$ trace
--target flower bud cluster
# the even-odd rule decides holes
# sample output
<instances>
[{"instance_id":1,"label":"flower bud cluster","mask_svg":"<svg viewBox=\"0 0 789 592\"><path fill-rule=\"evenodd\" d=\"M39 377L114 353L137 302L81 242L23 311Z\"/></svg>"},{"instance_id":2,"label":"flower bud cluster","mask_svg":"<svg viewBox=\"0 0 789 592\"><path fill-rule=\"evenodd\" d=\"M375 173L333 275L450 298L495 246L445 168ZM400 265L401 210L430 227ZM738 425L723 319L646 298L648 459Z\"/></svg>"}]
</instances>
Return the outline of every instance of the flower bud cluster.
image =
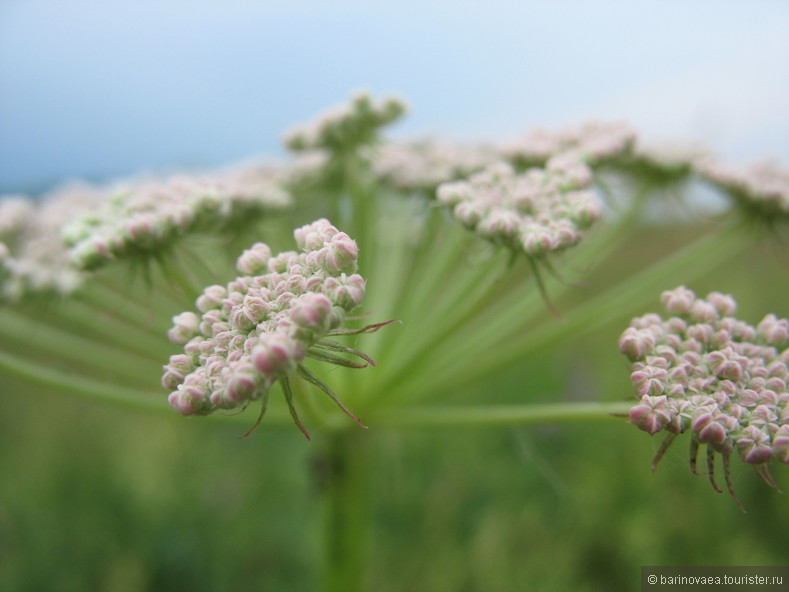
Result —
<instances>
[{"instance_id":1,"label":"flower bud cluster","mask_svg":"<svg viewBox=\"0 0 789 592\"><path fill-rule=\"evenodd\" d=\"M580 158L570 152L550 159L544 169L533 168L518 176L510 164L497 163L463 181L448 183L438 186L437 195L439 203L453 208L453 215L467 227L486 239L533 257L539 257L562 250L577 243L582 237L581 232L601 216L601 205L592 192L584 189L591 184L592 172Z\"/></svg>"},{"instance_id":2,"label":"flower bud cluster","mask_svg":"<svg viewBox=\"0 0 789 592\"><path fill-rule=\"evenodd\" d=\"M708 157L696 163L696 170L700 176L727 193L748 210L768 220L773 217L780 217L786 219L789 215L789 171L771 163L761 163L744 170Z\"/></svg>"},{"instance_id":3,"label":"flower bud cluster","mask_svg":"<svg viewBox=\"0 0 789 592\"><path fill-rule=\"evenodd\" d=\"M408 143L387 143L377 148L373 165L373 169L377 177L383 182L397 189L412 192L420 191L432 194L440 184L468 177L500 159L499 155L493 147L479 144L464 144L434 139L426 139Z\"/></svg>"},{"instance_id":4,"label":"flower bud cluster","mask_svg":"<svg viewBox=\"0 0 789 592\"><path fill-rule=\"evenodd\" d=\"M347 150L370 142L374 139L378 129L400 118L406 112L406 104L400 99L393 97L386 97L376 104L368 93L363 92L353 95L349 103L332 108L310 123L296 127L285 134L283 141L288 149L298 152L308 150L325 149L332 152Z\"/></svg>"},{"instance_id":5,"label":"flower bud cluster","mask_svg":"<svg viewBox=\"0 0 789 592\"><path fill-rule=\"evenodd\" d=\"M594 166L628 154L631 150L636 138L636 133L629 125L619 122L604 123L592 121L576 127L569 127L555 131L537 128L530 131L517 141L510 144L504 148L504 155L519 166L529 166L542 165L554 156L566 152L578 153L587 164Z\"/></svg>"},{"instance_id":6,"label":"flower bud cluster","mask_svg":"<svg viewBox=\"0 0 789 592\"><path fill-rule=\"evenodd\" d=\"M323 219L295 230L294 235L300 251L289 251L274 255L266 244L257 243L243 253L237 261L237 269L242 275L225 286L216 285L206 288L196 302L199 313L185 312L173 318L174 325L168 334L171 341L184 346L184 353L172 356L164 369L162 385L171 391L169 402L173 409L184 415L205 415L220 409L233 409L265 396L274 382L283 379L296 370L312 346L342 325L348 313L359 305L365 294L365 280L356 273L358 250L355 241Z\"/></svg>"},{"instance_id":7,"label":"flower bud cluster","mask_svg":"<svg viewBox=\"0 0 789 592\"><path fill-rule=\"evenodd\" d=\"M79 269L94 269L115 259L152 254L168 246L182 235L205 227L213 229L261 212L280 209L289 203L290 198L277 181L273 172L261 167L250 167L225 172L208 177L192 176L175 176L162 180L139 181L116 189L110 198L90 213L75 220L64 228L62 236L71 249L70 254L72 263Z\"/></svg>"},{"instance_id":8,"label":"flower bud cluster","mask_svg":"<svg viewBox=\"0 0 789 592\"><path fill-rule=\"evenodd\" d=\"M727 455L735 450L745 462L757 465L767 462L772 456L789 465L789 321L769 314L755 327L733 317L737 305L732 297L714 291L703 300L684 287L662 293L661 300L670 317L664 319L655 313L634 319L619 339L619 350L633 362L631 381L641 401L630 410L630 421L651 435L663 430L673 434L691 431L695 443L708 445L712 450Z\"/></svg>"},{"instance_id":9,"label":"flower bud cluster","mask_svg":"<svg viewBox=\"0 0 789 592\"><path fill-rule=\"evenodd\" d=\"M0 300L15 301L29 293L44 292L69 293L78 287L83 279L83 274L69 265L68 250L59 238L62 222L94 209L102 196L95 188L80 184L70 184L57 189L37 200L18 196L0 197L0 280Z\"/></svg>"}]
</instances>

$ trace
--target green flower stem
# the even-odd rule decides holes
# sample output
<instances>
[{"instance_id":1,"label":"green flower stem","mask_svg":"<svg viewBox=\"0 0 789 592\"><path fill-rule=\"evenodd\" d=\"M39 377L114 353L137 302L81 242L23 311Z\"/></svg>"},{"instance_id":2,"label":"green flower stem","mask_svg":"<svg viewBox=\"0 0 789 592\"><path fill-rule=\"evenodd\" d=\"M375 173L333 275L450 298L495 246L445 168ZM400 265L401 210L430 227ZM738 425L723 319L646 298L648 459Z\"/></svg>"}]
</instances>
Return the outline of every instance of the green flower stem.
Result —
<instances>
[{"instance_id":1,"label":"green flower stem","mask_svg":"<svg viewBox=\"0 0 789 592\"><path fill-rule=\"evenodd\" d=\"M137 411L141 411L171 418L177 422L185 419L176 414L168 405L166 395L160 387L152 390L120 386L114 381L106 381L89 378L70 372L49 367L0 350L0 369L10 376L25 382L54 392L81 397ZM291 419L283 405L271 405L266 415L266 426L292 426ZM252 421L249 414L227 413L229 414L215 414L206 419L224 421L248 425Z\"/></svg>"},{"instance_id":2,"label":"green flower stem","mask_svg":"<svg viewBox=\"0 0 789 592\"><path fill-rule=\"evenodd\" d=\"M171 288L177 288L174 293L181 299L185 299L183 303L191 305L202 292L203 288L184 271L180 262L171 259L167 257L158 257L157 262L161 273L165 280L165 285Z\"/></svg>"},{"instance_id":3,"label":"green flower stem","mask_svg":"<svg viewBox=\"0 0 789 592\"><path fill-rule=\"evenodd\" d=\"M83 377L73 373L52 368L9 353L0 351L0 368L9 375L25 382L52 390L60 394L66 394L97 399L123 407L157 413L166 411L172 413L163 397L153 397L150 391L120 386L114 382L101 381Z\"/></svg>"},{"instance_id":4,"label":"green flower stem","mask_svg":"<svg viewBox=\"0 0 789 592\"><path fill-rule=\"evenodd\" d=\"M440 348L447 356L462 360L469 344L494 348L503 342L502 335L511 333L516 341L528 332L529 324L536 318L545 314L545 307L541 293L530 285L526 294L515 284L512 289L502 290L495 284L486 294L488 298L476 302L465 317L454 321L450 330L440 333L436 341L427 348L412 348L411 364ZM632 234L632 223L639 216L652 185L647 185L631 200L631 208L599 236L595 237L568 262L571 267L585 268L592 264L600 264ZM558 299L571 289L571 285L549 275L543 278L551 299ZM453 353L453 347L460 347L464 353ZM502 310L510 311L508 315L501 314Z\"/></svg>"},{"instance_id":5,"label":"green flower stem","mask_svg":"<svg viewBox=\"0 0 789 592\"><path fill-rule=\"evenodd\" d=\"M165 333L153 334L116 316L112 307L105 311L101 311L76 299L60 300L54 305L54 309L48 313L46 320L49 325L56 323L62 327L65 322L71 325L67 328L73 332L76 328L82 337L86 337L88 333L109 343L159 363L168 359L173 352L173 347L164 337Z\"/></svg>"},{"instance_id":6,"label":"green flower stem","mask_svg":"<svg viewBox=\"0 0 789 592\"><path fill-rule=\"evenodd\" d=\"M418 236L400 235L392 236L390 248L400 250L402 259L410 260L410 265L404 275L397 277L382 266L373 263L369 272L370 291L366 307L384 318L388 317L402 319L407 323L416 318L429 317L440 312L436 307L434 296L442 292L445 286L451 285L450 279L468 249L468 237L463 229L448 224L441 211L433 208ZM375 358L387 359L391 350L403 345L402 341L382 332L368 339L371 346L365 345L365 350ZM399 228L400 232L412 232L415 228L410 224ZM391 235L392 225L384 231L380 230L378 237ZM378 289L385 281L386 289ZM396 196L404 202L403 196Z\"/></svg>"},{"instance_id":7,"label":"green flower stem","mask_svg":"<svg viewBox=\"0 0 789 592\"><path fill-rule=\"evenodd\" d=\"M3 309L0 313L0 335L9 338L11 343L18 344L49 359L49 365L62 361L69 361L83 368L90 368L101 374L112 376L137 383L150 383L152 378L161 374L161 363L141 357L137 354L120 350L115 346L111 346L67 332Z\"/></svg>"},{"instance_id":8,"label":"green flower stem","mask_svg":"<svg viewBox=\"0 0 789 592\"><path fill-rule=\"evenodd\" d=\"M401 362L384 370L384 380L397 380L410 368L436 351L484 341L486 335L494 344L501 343L500 334L515 327L524 327L535 317L544 314L545 306L539 291L531 289L525 294L519 289L522 283L513 281L504 275L494 259L479 265L480 269L476 273L468 272L464 282L442 282L455 288L448 293L435 278L444 278L450 273L462 273L458 266L464 244L472 241L465 240L449 249L443 244L437 251L446 255L438 267L441 271L427 272L427 278L434 278L429 290L424 291L417 296L406 299L404 305L405 310L400 317L407 323L415 317L422 318L432 326L446 326L446 330L435 333L422 332L407 339L408 355ZM634 220L639 216L647 197L653 188L647 183L630 201L630 208L599 236L595 237L571 259L571 265L579 269L604 259L631 234ZM549 276L544 278L551 298L558 298L571 287L567 284ZM384 387L380 392L389 393L396 392ZM510 311L508 315L501 314L502 310ZM422 269L433 270L429 264ZM421 257L429 262L432 257ZM438 300L443 306L436 306Z\"/></svg>"},{"instance_id":9,"label":"green flower stem","mask_svg":"<svg viewBox=\"0 0 789 592\"><path fill-rule=\"evenodd\" d=\"M113 316L137 327L159 338L165 335L171 324L170 317L162 316L161 305L157 300L152 292L148 292L150 305L146 306L140 303L146 299L143 297L132 299L127 292L122 292L116 289L114 283L100 281L96 278L87 285L74 294L73 298L82 302L96 310L104 311L110 306Z\"/></svg>"},{"instance_id":10,"label":"green flower stem","mask_svg":"<svg viewBox=\"0 0 789 592\"><path fill-rule=\"evenodd\" d=\"M532 331L525 331L517 324L514 331L500 333L492 343L475 341L468 343L455 341L456 347L425 359L420 367L409 374L410 379L390 386L401 391L403 397L418 398L427 394L449 390L474 378L482 378L521 359L536 350L554 347L557 343L631 314L650 301L657 301L660 291L674 287L678 283L701 275L728 261L752 243L752 237L743 232L725 232L718 234L705 236L679 250L657 263L635 274L568 313L562 320L545 324ZM678 279L679 270L683 279ZM467 362L473 358L473 365Z\"/></svg>"},{"instance_id":11,"label":"green flower stem","mask_svg":"<svg viewBox=\"0 0 789 592\"><path fill-rule=\"evenodd\" d=\"M328 592L360 592L366 589L365 585L371 508L370 489L372 462L371 438L369 434L357 427L327 434L322 453L315 466L322 474L324 486L324 568L324 589Z\"/></svg>"},{"instance_id":12,"label":"green flower stem","mask_svg":"<svg viewBox=\"0 0 789 592\"><path fill-rule=\"evenodd\" d=\"M382 410L370 418L370 424L375 428L386 428L487 427L545 424L584 423L613 420L622 421L621 415L626 415L635 402L600 402L598 403L574 403L468 406L414 406Z\"/></svg>"}]
</instances>

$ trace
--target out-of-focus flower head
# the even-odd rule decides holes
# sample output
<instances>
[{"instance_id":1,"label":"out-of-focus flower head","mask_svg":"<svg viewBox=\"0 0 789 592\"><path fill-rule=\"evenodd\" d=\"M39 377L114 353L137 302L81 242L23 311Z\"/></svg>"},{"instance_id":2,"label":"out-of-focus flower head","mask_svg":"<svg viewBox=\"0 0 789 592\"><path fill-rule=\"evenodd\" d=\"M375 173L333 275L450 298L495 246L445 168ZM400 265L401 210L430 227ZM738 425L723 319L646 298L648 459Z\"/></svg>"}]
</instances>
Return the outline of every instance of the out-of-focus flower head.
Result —
<instances>
[{"instance_id":1,"label":"out-of-focus flower head","mask_svg":"<svg viewBox=\"0 0 789 592\"><path fill-rule=\"evenodd\" d=\"M789 171L773 163L760 163L744 169L712 158L698 160L694 167L700 176L729 195L747 214L770 224L780 220L785 221L789 220Z\"/></svg>"},{"instance_id":2,"label":"out-of-focus flower head","mask_svg":"<svg viewBox=\"0 0 789 592\"><path fill-rule=\"evenodd\" d=\"M574 246L582 237L582 230L587 228L601 216L601 205L593 193L586 189L592 181L592 172L576 153L567 153L550 159L544 169L534 168L518 175L510 164L502 163L493 164L465 181L446 183L437 188L438 202L453 209L454 216L468 228L489 241L506 246L516 252L522 252L535 259Z\"/></svg>"},{"instance_id":3,"label":"out-of-focus flower head","mask_svg":"<svg viewBox=\"0 0 789 592\"><path fill-rule=\"evenodd\" d=\"M213 232L244 220L254 219L268 212L280 210L290 203L290 196L283 188L278 172L264 166L247 166L219 172L213 175L178 175L163 179L150 179L131 182L107 192L109 197L90 212L68 223L63 230L64 241L70 246L71 261L77 268L91 270L118 259L153 256L166 250L177 240L188 233L208 229Z\"/></svg>"},{"instance_id":4,"label":"out-of-focus flower head","mask_svg":"<svg viewBox=\"0 0 789 592\"><path fill-rule=\"evenodd\" d=\"M374 156L373 167L374 172L381 181L397 189L404 191L419 191L432 195L440 184L464 178L499 160L500 156L493 147L479 144L464 144L434 139L426 139L407 143L389 143L379 146Z\"/></svg>"},{"instance_id":5,"label":"out-of-focus flower head","mask_svg":"<svg viewBox=\"0 0 789 592\"><path fill-rule=\"evenodd\" d=\"M399 119L407 111L405 101L395 97L386 97L375 103L368 92L358 92L352 96L348 103L331 108L309 123L297 126L285 134L283 141L287 148L295 152L315 150L326 150L332 153L343 153L374 141L380 128Z\"/></svg>"},{"instance_id":6,"label":"out-of-focus flower head","mask_svg":"<svg viewBox=\"0 0 789 592\"><path fill-rule=\"evenodd\" d=\"M619 122L600 122L592 121L576 127L568 127L555 131L537 128L528 132L518 140L508 144L502 151L505 158L521 168L543 165L554 156L567 152L572 152L580 156L582 160L591 166L602 164L629 154L636 139L636 133L629 125Z\"/></svg>"},{"instance_id":7,"label":"out-of-focus flower head","mask_svg":"<svg viewBox=\"0 0 789 592\"><path fill-rule=\"evenodd\" d=\"M97 207L103 196L97 188L83 184L73 183L56 189L37 200L19 196L0 197L0 241L4 246L3 255L0 259L0 300L17 300L27 294L46 292L64 294L74 291L82 282L84 274L70 266L68 251L61 238L61 228L64 221L84 214Z\"/></svg>"}]
</instances>

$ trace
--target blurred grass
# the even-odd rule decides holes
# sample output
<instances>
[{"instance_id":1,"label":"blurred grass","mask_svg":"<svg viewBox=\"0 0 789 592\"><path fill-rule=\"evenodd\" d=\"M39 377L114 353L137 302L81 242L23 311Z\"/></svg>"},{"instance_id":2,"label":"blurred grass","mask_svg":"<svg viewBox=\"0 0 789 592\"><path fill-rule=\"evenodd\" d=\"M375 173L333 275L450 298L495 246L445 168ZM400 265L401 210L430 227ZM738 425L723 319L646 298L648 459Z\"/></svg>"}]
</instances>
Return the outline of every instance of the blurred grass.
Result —
<instances>
[{"instance_id":1,"label":"blurred grass","mask_svg":"<svg viewBox=\"0 0 789 592\"><path fill-rule=\"evenodd\" d=\"M623 423L506 429L411 431L370 430L364 435L377 460L372 470L374 502L368 588L377 592L583 591L636 589L640 565L785 565L789 511L785 496L769 489L743 463L733 463L734 486L749 513L743 515L728 496L714 493L705 477L692 477L687 467L687 438L678 439L653 476L649 463L659 441ZM107 591L111 592L252 590L299 591L320 589L320 493L312 461L318 444L306 442L296 430L263 426L248 440L239 440L242 424L147 415L31 389L28 385L3 379L0 396L0 591ZM549 351L541 352L484 384L472 384L455 394L457 400L491 401L620 400L630 396L627 362L616 351L616 341L629 317ZM734 294L740 304L738 317L756 324L767 311L788 317L789 259L779 243L769 238L720 269L687 284L702 296L713 289ZM655 228L594 273L587 286L570 291L579 298L610 285L664 248L665 229ZM773 472L783 490L789 489L788 469L776 465Z\"/></svg>"}]
</instances>

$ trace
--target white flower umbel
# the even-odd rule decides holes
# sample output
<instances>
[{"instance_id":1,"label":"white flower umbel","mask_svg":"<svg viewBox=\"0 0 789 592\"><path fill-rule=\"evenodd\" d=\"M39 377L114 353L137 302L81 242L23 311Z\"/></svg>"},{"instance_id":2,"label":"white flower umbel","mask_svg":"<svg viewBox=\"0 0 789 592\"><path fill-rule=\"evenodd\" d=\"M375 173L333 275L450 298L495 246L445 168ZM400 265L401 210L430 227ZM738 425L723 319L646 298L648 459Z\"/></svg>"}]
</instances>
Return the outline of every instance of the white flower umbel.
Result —
<instances>
[{"instance_id":1,"label":"white flower umbel","mask_svg":"<svg viewBox=\"0 0 789 592\"><path fill-rule=\"evenodd\" d=\"M348 103L329 109L312 122L298 126L286 133L283 140L287 148L297 152L323 149L333 152L342 152L370 142L375 138L378 129L400 118L406 112L406 103L399 98L387 97L375 104L368 92L359 92L351 97Z\"/></svg>"},{"instance_id":2,"label":"white flower umbel","mask_svg":"<svg viewBox=\"0 0 789 592\"><path fill-rule=\"evenodd\" d=\"M359 330L341 329L347 314L361 304L365 291L365 280L356 273L358 249L355 241L323 219L293 231L300 252L290 251L274 255L264 243L255 244L238 258L237 269L242 275L225 286L209 286L196 301L198 312L185 312L173 318L174 325L168 334L171 341L184 345L184 353L172 356L165 368L161 384L171 391L169 402L173 409L184 415L206 415L218 410L244 407L251 401L262 400L261 419L265 412L269 390L279 380L295 424L309 437L295 410L289 378L294 374L321 388L353 419L360 423L340 402L331 390L302 364L305 357L353 368L361 368L374 363L365 354L328 338L332 336L372 331L383 325L372 325ZM338 354L355 355L361 362L348 359Z\"/></svg>"},{"instance_id":3,"label":"white flower umbel","mask_svg":"<svg viewBox=\"0 0 789 592\"><path fill-rule=\"evenodd\" d=\"M420 191L433 194L439 184L464 178L478 171L500 159L499 152L490 146L478 144L465 144L434 139L427 139L406 143L386 143L377 148L373 164L373 171L381 181L399 190L406 191Z\"/></svg>"},{"instance_id":4,"label":"white flower umbel","mask_svg":"<svg viewBox=\"0 0 789 592\"><path fill-rule=\"evenodd\" d=\"M760 163L744 169L710 158L696 162L696 170L700 176L729 195L749 214L770 224L778 220L789 220L789 171L772 163Z\"/></svg>"},{"instance_id":5,"label":"white flower umbel","mask_svg":"<svg viewBox=\"0 0 789 592\"><path fill-rule=\"evenodd\" d=\"M664 430L668 433L653 462L653 468L676 436L687 431L691 432L691 469L695 474L698 447L707 445L708 474L715 489L720 491L714 481L714 453L722 453L728 490L735 499L729 475L730 455L736 451L743 461L752 464L764 482L776 487L766 465L772 457L789 465L789 321L768 314L755 328L735 318L736 304L733 297L714 292L702 300L684 286L662 293L661 300L669 316L665 319L653 313L634 319L619 341L619 350L633 362L631 380L641 401L630 410L630 421L651 435Z\"/></svg>"},{"instance_id":6,"label":"white flower umbel","mask_svg":"<svg viewBox=\"0 0 789 592\"><path fill-rule=\"evenodd\" d=\"M497 163L464 181L443 184L436 190L439 203L452 208L454 216L468 228L489 241L506 246L516 252L523 252L531 258L537 259L575 245L582 238L582 232L601 216L601 205L593 193L586 189L592 181L592 172L578 156L568 153L550 159L544 169L534 168L519 176L510 164Z\"/></svg>"},{"instance_id":7,"label":"white flower umbel","mask_svg":"<svg viewBox=\"0 0 789 592\"><path fill-rule=\"evenodd\" d=\"M0 300L16 301L26 294L41 292L69 293L78 287L84 278L83 274L69 264L68 250L61 240L60 230L64 220L72 219L94 209L100 201L102 195L95 188L84 184L70 184L57 189L37 200L17 196L0 198L0 240L5 246L5 254L0 265Z\"/></svg>"},{"instance_id":8,"label":"white flower umbel","mask_svg":"<svg viewBox=\"0 0 789 592\"><path fill-rule=\"evenodd\" d=\"M538 128L529 131L517 141L511 142L503 149L504 156L519 166L529 166L542 165L555 155L567 152L578 153L587 164L596 165L627 155L631 150L636 137L635 131L629 125L619 122L600 122L592 121L576 127L569 127L554 131Z\"/></svg>"},{"instance_id":9,"label":"white flower umbel","mask_svg":"<svg viewBox=\"0 0 789 592\"><path fill-rule=\"evenodd\" d=\"M220 229L235 221L258 217L266 212L279 210L289 204L290 196L282 187L276 171L264 166L248 166L221 172L213 175L192 176L180 175L161 180L156 179L133 182L108 192L109 197L96 209L65 226L63 233L64 239L71 248L71 261L79 269L95 269L113 260L134 257L150 257L163 252L179 238L188 233L206 228L213 230Z\"/></svg>"}]
</instances>

